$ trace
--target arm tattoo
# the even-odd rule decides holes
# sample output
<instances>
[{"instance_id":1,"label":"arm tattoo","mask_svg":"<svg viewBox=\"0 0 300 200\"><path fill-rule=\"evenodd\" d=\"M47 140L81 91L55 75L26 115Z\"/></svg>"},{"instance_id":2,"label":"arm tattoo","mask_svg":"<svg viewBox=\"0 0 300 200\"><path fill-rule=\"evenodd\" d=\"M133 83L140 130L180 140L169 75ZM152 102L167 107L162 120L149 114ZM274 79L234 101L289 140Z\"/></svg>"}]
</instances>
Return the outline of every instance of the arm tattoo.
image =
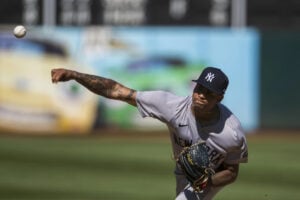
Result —
<instances>
[{"instance_id":1,"label":"arm tattoo","mask_svg":"<svg viewBox=\"0 0 300 200\"><path fill-rule=\"evenodd\" d=\"M75 79L78 82L91 91L99 95L109 98L113 99L126 101L128 102L132 100L133 100L133 95L135 91L136 90L130 89L125 87L119 83L111 79L106 78L98 76L80 73L77 73Z\"/></svg>"},{"instance_id":2,"label":"arm tattoo","mask_svg":"<svg viewBox=\"0 0 300 200\"><path fill-rule=\"evenodd\" d=\"M112 89L116 83L113 81L112 80L97 76L86 74L81 73L77 73L75 80L93 92L98 94L102 96L108 97L109 96L109 92L108 91Z\"/></svg>"},{"instance_id":3,"label":"arm tattoo","mask_svg":"<svg viewBox=\"0 0 300 200\"><path fill-rule=\"evenodd\" d=\"M131 100L135 91L136 90L130 89L129 94L125 96L124 95L124 100Z\"/></svg>"}]
</instances>

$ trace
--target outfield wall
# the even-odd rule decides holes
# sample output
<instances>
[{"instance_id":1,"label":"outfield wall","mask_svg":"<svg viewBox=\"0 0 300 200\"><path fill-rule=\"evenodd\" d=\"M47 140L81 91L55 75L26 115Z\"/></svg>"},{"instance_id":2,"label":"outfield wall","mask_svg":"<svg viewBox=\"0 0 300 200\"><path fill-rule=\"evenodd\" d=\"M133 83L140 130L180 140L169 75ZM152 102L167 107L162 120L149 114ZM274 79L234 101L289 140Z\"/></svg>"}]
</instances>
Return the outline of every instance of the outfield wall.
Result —
<instances>
[{"instance_id":1,"label":"outfield wall","mask_svg":"<svg viewBox=\"0 0 300 200\"><path fill-rule=\"evenodd\" d=\"M259 123L261 128L282 129L299 129L300 125L299 121L300 115L300 95L299 91L300 81L299 74L300 76L300 32L289 32L286 31L282 32L261 32L261 51L260 72L261 76L260 81L261 94L260 103L260 121Z\"/></svg>"}]
</instances>

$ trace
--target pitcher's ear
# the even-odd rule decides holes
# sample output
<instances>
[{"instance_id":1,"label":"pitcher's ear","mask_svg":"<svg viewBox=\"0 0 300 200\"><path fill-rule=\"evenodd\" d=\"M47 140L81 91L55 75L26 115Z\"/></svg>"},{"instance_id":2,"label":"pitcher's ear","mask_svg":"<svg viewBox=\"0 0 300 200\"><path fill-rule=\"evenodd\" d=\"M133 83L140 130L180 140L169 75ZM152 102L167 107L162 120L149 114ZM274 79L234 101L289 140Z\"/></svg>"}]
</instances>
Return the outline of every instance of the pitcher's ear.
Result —
<instances>
[{"instance_id":1,"label":"pitcher's ear","mask_svg":"<svg viewBox=\"0 0 300 200\"><path fill-rule=\"evenodd\" d=\"M221 102L223 100L224 96L225 95L219 95L217 98L218 102Z\"/></svg>"}]
</instances>

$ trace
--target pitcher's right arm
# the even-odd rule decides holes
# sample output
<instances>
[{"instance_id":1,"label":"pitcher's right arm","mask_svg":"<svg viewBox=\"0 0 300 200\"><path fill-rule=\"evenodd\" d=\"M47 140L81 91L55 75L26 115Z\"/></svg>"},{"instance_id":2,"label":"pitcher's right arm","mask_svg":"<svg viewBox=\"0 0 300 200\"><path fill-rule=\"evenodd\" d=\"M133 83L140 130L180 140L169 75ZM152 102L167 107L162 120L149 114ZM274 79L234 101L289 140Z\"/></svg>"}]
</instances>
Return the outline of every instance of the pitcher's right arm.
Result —
<instances>
[{"instance_id":1,"label":"pitcher's right arm","mask_svg":"<svg viewBox=\"0 0 300 200\"><path fill-rule=\"evenodd\" d=\"M69 81L70 80L74 80L76 81L94 93L110 99L119 100L125 102L134 106L136 106L136 91L125 86L111 79L105 78L104 77L81 73L76 71L62 68L56 68L58 69L54 69L51 71L52 81L53 83Z\"/></svg>"}]
</instances>

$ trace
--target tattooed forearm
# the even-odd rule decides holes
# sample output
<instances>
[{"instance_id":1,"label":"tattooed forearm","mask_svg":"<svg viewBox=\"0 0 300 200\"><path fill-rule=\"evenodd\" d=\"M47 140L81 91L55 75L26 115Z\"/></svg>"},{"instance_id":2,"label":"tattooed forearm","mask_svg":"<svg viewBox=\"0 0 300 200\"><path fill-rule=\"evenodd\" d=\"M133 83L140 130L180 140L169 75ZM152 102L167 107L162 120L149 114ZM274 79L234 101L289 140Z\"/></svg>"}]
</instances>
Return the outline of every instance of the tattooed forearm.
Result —
<instances>
[{"instance_id":1,"label":"tattooed forearm","mask_svg":"<svg viewBox=\"0 0 300 200\"><path fill-rule=\"evenodd\" d=\"M113 89L116 85L117 84L115 81L101 77L93 75L86 74L80 73L76 73L75 80L93 92L106 97L110 97L111 93Z\"/></svg>"},{"instance_id":2,"label":"tattooed forearm","mask_svg":"<svg viewBox=\"0 0 300 200\"><path fill-rule=\"evenodd\" d=\"M127 102L131 104L135 102L134 99L135 90L130 89L125 87L119 83L111 79L106 78L98 76L80 73L76 73L75 78L75 80L84 86L91 91L102 96L113 99L122 100Z\"/></svg>"},{"instance_id":3,"label":"tattooed forearm","mask_svg":"<svg viewBox=\"0 0 300 200\"><path fill-rule=\"evenodd\" d=\"M129 93L128 94L120 95L121 96L122 96L124 101L127 101L132 99L133 97L134 92L135 94L135 90L131 89L129 89ZM121 90L120 92L122 93Z\"/></svg>"}]
</instances>

